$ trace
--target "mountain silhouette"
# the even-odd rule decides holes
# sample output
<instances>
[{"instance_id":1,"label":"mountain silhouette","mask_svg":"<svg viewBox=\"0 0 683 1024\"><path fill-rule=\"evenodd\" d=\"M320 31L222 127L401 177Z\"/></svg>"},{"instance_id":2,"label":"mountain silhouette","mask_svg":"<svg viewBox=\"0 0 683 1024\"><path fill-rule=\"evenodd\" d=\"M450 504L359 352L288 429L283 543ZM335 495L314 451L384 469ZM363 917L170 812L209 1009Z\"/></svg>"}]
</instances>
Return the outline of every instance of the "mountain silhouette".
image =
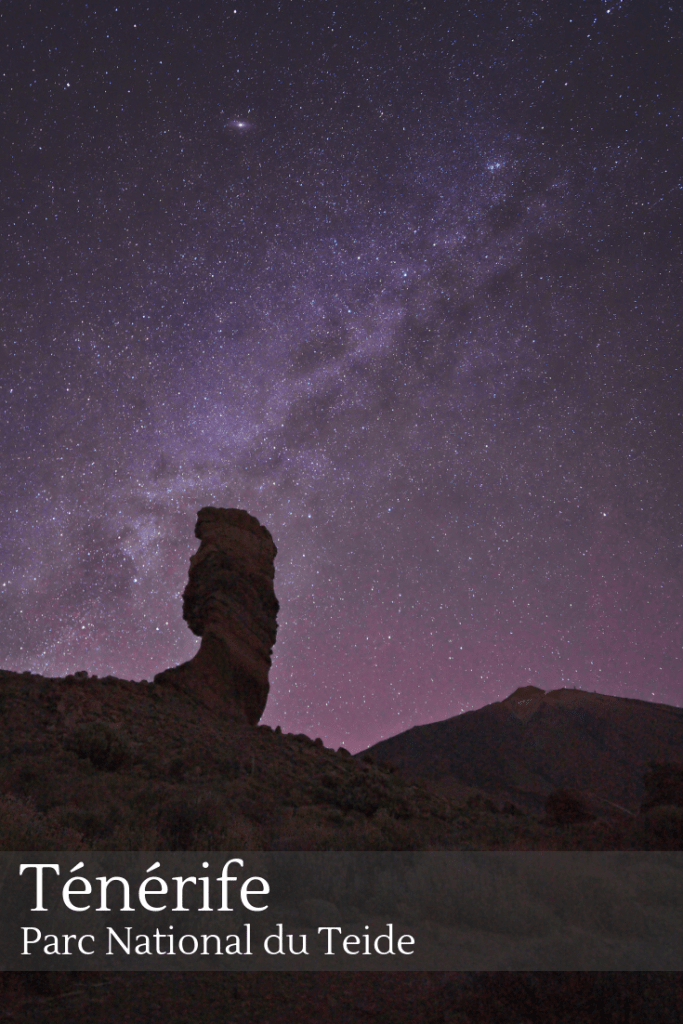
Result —
<instances>
[{"instance_id":1,"label":"mountain silhouette","mask_svg":"<svg viewBox=\"0 0 683 1024\"><path fill-rule=\"evenodd\" d=\"M541 810L549 793L558 788L577 790L604 809L615 808L636 814L645 795L643 776L650 762L674 762L683 760L683 709L659 703L564 688L548 692L532 685L519 688L505 699L440 722L417 726L376 744L362 753L393 764L410 778L429 780L445 793L463 786L478 790L499 801L508 800L533 813Z\"/></svg>"}]
</instances>

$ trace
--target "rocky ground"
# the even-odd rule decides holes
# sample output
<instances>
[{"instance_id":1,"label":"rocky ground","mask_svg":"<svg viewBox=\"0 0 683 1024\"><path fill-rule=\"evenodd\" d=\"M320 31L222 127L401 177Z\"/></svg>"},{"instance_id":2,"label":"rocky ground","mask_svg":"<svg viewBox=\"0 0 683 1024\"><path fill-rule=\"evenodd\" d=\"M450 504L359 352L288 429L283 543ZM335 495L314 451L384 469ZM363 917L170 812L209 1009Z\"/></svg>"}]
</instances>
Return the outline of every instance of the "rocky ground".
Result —
<instances>
[{"instance_id":1,"label":"rocky ground","mask_svg":"<svg viewBox=\"0 0 683 1024\"><path fill-rule=\"evenodd\" d=\"M6 850L197 850L681 849L683 809L673 806L654 806L639 816L619 814L568 824L526 814L511 804L501 807L481 793L466 789L448 795L428 783L414 784L391 766L325 748L319 740L219 720L200 700L173 686L76 676L61 680L1 672L0 683L0 848ZM610 988L606 975L529 975L520 989L522 975L364 974L301 974L4 974L0 979L4 1018L24 1021L183 1022L298 1022L454 1022L461 1024L599 1021L673 1022L682 1019L680 975L617 976ZM642 1005L635 1017L625 1015L635 1005Z\"/></svg>"},{"instance_id":2,"label":"rocky ground","mask_svg":"<svg viewBox=\"0 0 683 1024\"><path fill-rule=\"evenodd\" d=\"M680 975L661 973L479 973L475 974L409 973L271 973L231 974L174 973L87 975L46 974L13 976L4 989L0 1019L35 1024L90 1024L94 1019L104 1024L268 1024L509 1024L676 1024L683 1018L683 990Z\"/></svg>"},{"instance_id":3,"label":"rocky ground","mask_svg":"<svg viewBox=\"0 0 683 1024\"><path fill-rule=\"evenodd\" d=\"M411 783L391 766L325 748L320 740L220 720L197 699L168 685L70 677L62 681L0 671L0 845L1 849L204 850L644 849L677 849L680 842L682 810L654 806L644 815L632 816L607 807L603 817L561 826L547 817L524 814L510 802L501 806L477 793L457 802L428 783Z\"/></svg>"}]
</instances>

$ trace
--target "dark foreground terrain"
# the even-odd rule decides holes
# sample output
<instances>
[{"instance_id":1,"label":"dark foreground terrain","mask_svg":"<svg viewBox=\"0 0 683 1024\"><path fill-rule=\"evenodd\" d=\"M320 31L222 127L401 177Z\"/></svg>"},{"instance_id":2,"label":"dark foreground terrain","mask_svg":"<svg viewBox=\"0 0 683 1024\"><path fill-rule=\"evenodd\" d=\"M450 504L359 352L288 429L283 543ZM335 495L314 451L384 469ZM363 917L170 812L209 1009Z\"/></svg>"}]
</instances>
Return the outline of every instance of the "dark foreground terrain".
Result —
<instances>
[{"instance_id":1,"label":"dark foreground terrain","mask_svg":"<svg viewBox=\"0 0 683 1024\"><path fill-rule=\"evenodd\" d=\"M0 1019L61 1024L85 1024L95 1020L107 1024L140 1024L157 1021L172 1024L360 1024L624 1024L678 1024L683 1018L683 990L679 973L531 973L421 974L407 973L327 974L302 972L286 974L204 974L180 973L85 975L43 974L6 977Z\"/></svg>"},{"instance_id":2,"label":"dark foreground terrain","mask_svg":"<svg viewBox=\"0 0 683 1024\"><path fill-rule=\"evenodd\" d=\"M58 680L5 672L0 674L0 848L6 850L342 850L533 849L558 850L681 849L683 832L679 767L651 768L636 782L644 796L642 814L588 801L580 791L551 793L540 815L499 799L482 785L445 787L436 780L407 778L391 764L326 749L319 740L221 721L199 701L171 687L81 676ZM412 1022L474 1024L610 1024L614 1022L676 1024L683 1019L683 990L680 974L499 973L498 974L230 973L29 973L0 975L0 1015L7 1020L65 1022L209 1022L388 1024Z\"/></svg>"},{"instance_id":3,"label":"dark foreground terrain","mask_svg":"<svg viewBox=\"0 0 683 1024\"><path fill-rule=\"evenodd\" d=\"M648 766L630 785L645 797L648 785L655 795L638 811L595 800L574 789L571 773L564 774L570 797L565 813L554 797L565 789L551 790L536 814L486 788L486 778L470 777L470 785L444 786L443 779L413 778L368 754L358 757L325 748L320 740L222 720L191 694L155 683L76 677L52 679L0 671L0 850L506 850L581 850L680 849L683 835L683 793L680 786L662 788Z\"/></svg>"}]
</instances>

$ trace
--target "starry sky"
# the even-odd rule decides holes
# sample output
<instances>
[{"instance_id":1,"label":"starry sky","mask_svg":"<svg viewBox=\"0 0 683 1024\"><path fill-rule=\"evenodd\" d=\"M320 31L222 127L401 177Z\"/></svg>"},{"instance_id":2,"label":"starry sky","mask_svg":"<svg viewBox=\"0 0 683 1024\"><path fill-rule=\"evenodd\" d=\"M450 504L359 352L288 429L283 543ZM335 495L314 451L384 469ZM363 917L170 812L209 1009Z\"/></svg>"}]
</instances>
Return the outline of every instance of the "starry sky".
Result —
<instances>
[{"instance_id":1,"label":"starry sky","mask_svg":"<svg viewBox=\"0 0 683 1024\"><path fill-rule=\"evenodd\" d=\"M681 705L682 565L681 495L683 152L683 18L678 4L648 0L475 0L468 2L249 0L120 4L7 2L0 7L0 477L0 667L57 676L79 670L141 680L192 656L199 644L180 617L197 509L205 505L245 508L269 528L278 547L275 584L281 607L265 722L356 751L412 726L481 707L530 682L547 690L566 686Z\"/></svg>"}]
</instances>

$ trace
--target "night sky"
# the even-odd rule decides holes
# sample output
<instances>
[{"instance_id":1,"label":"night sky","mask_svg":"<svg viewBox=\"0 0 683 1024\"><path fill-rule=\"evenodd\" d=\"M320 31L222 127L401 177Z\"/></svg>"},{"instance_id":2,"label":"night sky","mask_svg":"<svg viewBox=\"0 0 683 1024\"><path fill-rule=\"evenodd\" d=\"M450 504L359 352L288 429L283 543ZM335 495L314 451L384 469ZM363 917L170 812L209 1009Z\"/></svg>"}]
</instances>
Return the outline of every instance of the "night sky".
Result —
<instances>
[{"instance_id":1,"label":"night sky","mask_svg":"<svg viewBox=\"0 0 683 1024\"><path fill-rule=\"evenodd\" d=\"M532 682L682 705L681 394L683 279L683 18L678 4L650 0L517 2L302 2L34 3L9 0L0 6L0 417L0 667L57 676L78 670L142 680L193 655L199 643L180 617L197 509L205 505L245 508L270 529L278 548L275 585L281 608L265 722L358 750L404 729L480 707Z\"/></svg>"}]
</instances>

